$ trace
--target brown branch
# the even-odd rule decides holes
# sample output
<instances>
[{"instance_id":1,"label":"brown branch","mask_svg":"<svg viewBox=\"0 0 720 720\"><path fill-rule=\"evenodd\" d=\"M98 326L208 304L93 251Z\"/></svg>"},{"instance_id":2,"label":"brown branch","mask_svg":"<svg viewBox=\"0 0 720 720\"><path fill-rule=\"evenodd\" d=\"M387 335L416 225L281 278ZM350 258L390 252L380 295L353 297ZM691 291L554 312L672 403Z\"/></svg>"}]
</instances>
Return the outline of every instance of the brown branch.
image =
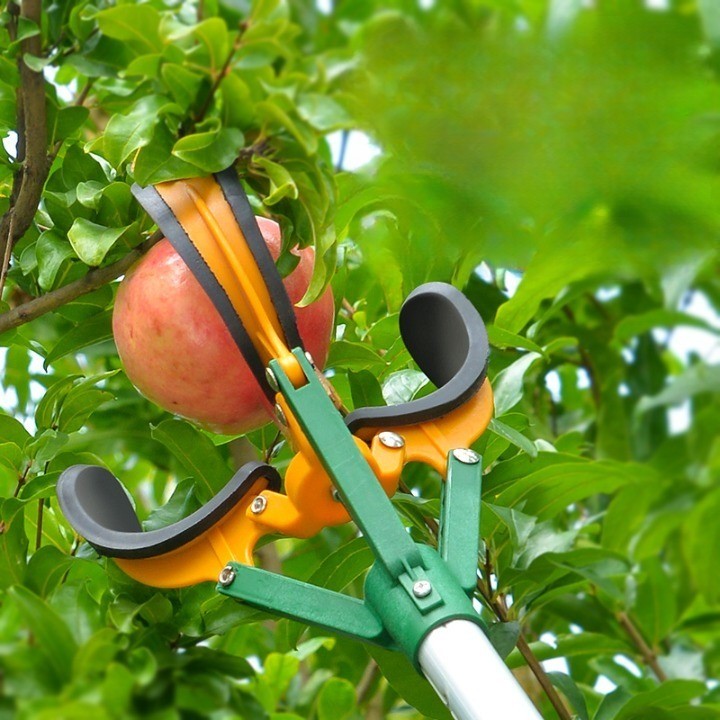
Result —
<instances>
[{"instance_id":1,"label":"brown branch","mask_svg":"<svg viewBox=\"0 0 720 720\"><path fill-rule=\"evenodd\" d=\"M13 188L10 207L0 222L0 256L9 263L10 253L16 240L24 235L32 223L39 204L49 167L46 142L47 128L45 93L45 83L43 73L31 69L24 60L26 54L38 57L42 55L42 39L40 33L21 40L18 64L20 80L17 92L18 126L18 161L21 165L13 180ZM41 27L41 0L22 0L20 7L20 16Z\"/></svg>"},{"instance_id":2,"label":"brown branch","mask_svg":"<svg viewBox=\"0 0 720 720\"><path fill-rule=\"evenodd\" d=\"M528 667L545 693L556 712L561 720L572 720L572 715L561 698L542 665L535 655L521 630L517 642L517 647ZM507 622L510 618L504 596L496 594L492 591L490 577L493 572L489 554L487 551L484 569L485 578L477 580L477 590L487 605L501 622Z\"/></svg>"},{"instance_id":3,"label":"brown branch","mask_svg":"<svg viewBox=\"0 0 720 720\"><path fill-rule=\"evenodd\" d=\"M370 697L369 694L380 671L378 666L374 659L371 659L368 663L358 684L356 689L357 697L357 704L360 705Z\"/></svg>"},{"instance_id":4,"label":"brown branch","mask_svg":"<svg viewBox=\"0 0 720 720\"><path fill-rule=\"evenodd\" d=\"M623 611L619 611L616 616L619 623L628 635L641 654L645 663L650 667L660 682L665 682L668 678L665 672L659 664L657 655L647 643L639 630L628 615Z\"/></svg>"},{"instance_id":5,"label":"brown branch","mask_svg":"<svg viewBox=\"0 0 720 720\"><path fill-rule=\"evenodd\" d=\"M222 67L216 77L201 108L193 119L193 124L197 124L203 120L209 109L216 93L223 80L229 73L231 63L235 55L242 43L242 31L237 36L229 53Z\"/></svg>"},{"instance_id":6,"label":"brown branch","mask_svg":"<svg viewBox=\"0 0 720 720\"><path fill-rule=\"evenodd\" d=\"M283 437L282 433L279 429L273 439L268 446L264 454L264 462L269 463L273 456L279 444Z\"/></svg>"},{"instance_id":7,"label":"brown branch","mask_svg":"<svg viewBox=\"0 0 720 720\"><path fill-rule=\"evenodd\" d=\"M590 355L585 348L578 344L578 352L580 356L582 366L588 374L593 401L596 408L600 407L602 401L600 388L594 363ZM576 319L574 313L569 307L565 306L562 310L568 319L574 324L576 324Z\"/></svg>"},{"instance_id":8,"label":"brown branch","mask_svg":"<svg viewBox=\"0 0 720 720\"><path fill-rule=\"evenodd\" d=\"M135 262L163 237L161 232L155 232L153 235L121 259L110 265L93 270L80 279L58 289L45 294L0 315L0 334L31 321L83 295L93 291L114 280L125 273L130 267Z\"/></svg>"}]
</instances>

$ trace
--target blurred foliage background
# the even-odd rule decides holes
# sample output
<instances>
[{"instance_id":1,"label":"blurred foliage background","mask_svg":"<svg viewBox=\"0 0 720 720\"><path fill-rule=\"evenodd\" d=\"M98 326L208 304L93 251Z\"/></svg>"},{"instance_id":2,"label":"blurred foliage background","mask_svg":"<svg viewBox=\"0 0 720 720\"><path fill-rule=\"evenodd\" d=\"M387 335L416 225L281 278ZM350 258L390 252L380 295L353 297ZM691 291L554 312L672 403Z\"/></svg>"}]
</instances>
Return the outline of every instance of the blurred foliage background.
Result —
<instances>
[{"instance_id":1,"label":"blurred foliage background","mask_svg":"<svg viewBox=\"0 0 720 720\"><path fill-rule=\"evenodd\" d=\"M318 257L308 303L332 281L339 315L327 373L345 402L396 403L429 390L398 339L397 314L404 296L425 279L450 281L461 287L484 316L493 345L490 373L496 393L496 419L477 445L486 467L478 598L495 642L547 718L709 720L720 717L720 341L720 10L714 0L334 0L153 0L138 2L9 0L0 14L0 211L2 407L0 425L0 718L186 718L317 719L446 717L422 681L392 656L371 658L361 645L266 617L216 596L212 585L164 593L134 583L75 536L58 510L53 488L61 470L80 461L106 465L130 488L147 527L164 525L199 507L205 487L220 488L243 457L268 453L274 433L266 428L241 438L213 436L166 414L137 394L122 372L109 330L116 280L153 242L151 223L131 197L129 185L213 173L234 163L261 212L283 223L285 247L315 245ZM358 595L372 555L350 526L301 542L286 539L261 549L260 564ZM438 478L424 466L411 466L395 503L413 536L434 542L425 518L438 514ZM275 463L285 467L291 451L281 444Z\"/></svg>"}]
</instances>

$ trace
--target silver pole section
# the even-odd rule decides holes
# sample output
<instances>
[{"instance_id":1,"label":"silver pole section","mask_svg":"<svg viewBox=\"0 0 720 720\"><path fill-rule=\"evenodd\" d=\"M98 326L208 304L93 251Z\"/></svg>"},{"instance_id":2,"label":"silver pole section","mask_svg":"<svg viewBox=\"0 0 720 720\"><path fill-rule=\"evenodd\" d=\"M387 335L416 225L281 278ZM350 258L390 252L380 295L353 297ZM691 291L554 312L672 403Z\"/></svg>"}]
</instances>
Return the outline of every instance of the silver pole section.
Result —
<instances>
[{"instance_id":1,"label":"silver pole section","mask_svg":"<svg viewBox=\"0 0 720 720\"><path fill-rule=\"evenodd\" d=\"M457 720L497 720L502 717L517 720L542 720L541 716L478 625L468 620L452 620L430 632L421 644L419 652L419 662L426 677Z\"/></svg>"}]
</instances>

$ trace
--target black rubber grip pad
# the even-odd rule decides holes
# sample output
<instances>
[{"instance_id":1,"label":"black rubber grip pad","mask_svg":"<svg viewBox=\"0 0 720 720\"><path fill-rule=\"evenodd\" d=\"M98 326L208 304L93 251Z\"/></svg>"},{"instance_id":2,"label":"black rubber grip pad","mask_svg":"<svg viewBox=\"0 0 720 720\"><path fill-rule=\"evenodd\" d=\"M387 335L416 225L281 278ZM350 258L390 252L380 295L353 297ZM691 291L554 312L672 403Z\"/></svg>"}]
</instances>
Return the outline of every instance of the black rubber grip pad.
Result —
<instances>
[{"instance_id":1,"label":"black rubber grip pad","mask_svg":"<svg viewBox=\"0 0 720 720\"><path fill-rule=\"evenodd\" d=\"M132 187L133 194L186 264L205 291L220 314L232 337L260 386L270 401L274 399L274 393L267 383L264 365L227 294L210 267L205 261L172 211L154 187L142 188L136 184Z\"/></svg>"},{"instance_id":2,"label":"black rubber grip pad","mask_svg":"<svg viewBox=\"0 0 720 720\"><path fill-rule=\"evenodd\" d=\"M230 168L214 176L244 236L267 287L281 327L287 347L293 349L297 347L304 348L298 331L294 309L273 259L264 240L252 208L234 170Z\"/></svg>"},{"instance_id":3,"label":"black rubber grip pad","mask_svg":"<svg viewBox=\"0 0 720 720\"><path fill-rule=\"evenodd\" d=\"M435 282L422 285L408 296L401 309L399 319L401 336L409 352L419 367L438 389L429 395L400 405L360 408L347 415L344 422L353 434L363 428L395 427L423 422L441 417L459 406L475 394L485 380L489 355L489 346L486 328L477 310L461 292L449 284Z\"/></svg>"},{"instance_id":4,"label":"black rubber grip pad","mask_svg":"<svg viewBox=\"0 0 720 720\"><path fill-rule=\"evenodd\" d=\"M222 490L207 503L186 518L160 529L144 532L123 486L111 472L99 466L83 465L72 466L62 473L57 483L57 493L60 506L66 518L73 528L102 555L120 558L146 558L164 554L185 545L216 524L235 507L261 477L267 479L269 488L277 492L281 485L281 479L277 471L269 465L258 462L249 462L242 466Z\"/></svg>"}]
</instances>

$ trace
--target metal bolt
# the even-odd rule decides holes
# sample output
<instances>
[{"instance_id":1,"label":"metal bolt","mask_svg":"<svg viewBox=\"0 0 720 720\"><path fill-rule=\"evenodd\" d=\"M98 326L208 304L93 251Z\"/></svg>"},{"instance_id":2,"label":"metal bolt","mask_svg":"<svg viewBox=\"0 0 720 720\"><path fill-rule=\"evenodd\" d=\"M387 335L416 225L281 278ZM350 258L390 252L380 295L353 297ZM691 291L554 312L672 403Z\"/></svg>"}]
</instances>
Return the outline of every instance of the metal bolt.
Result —
<instances>
[{"instance_id":1,"label":"metal bolt","mask_svg":"<svg viewBox=\"0 0 720 720\"><path fill-rule=\"evenodd\" d=\"M413 585L413 593L416 598L424 598L431 594L432 590L432 586L430 582L426 580L418 580Z\"/></svg>"},{"instance_id":2,"label":"metal bolt","mask_svg":"<svg viewBox=\"0 0 720 720\"><path fill-rule=\"evenodd\" d=\"M342 499L337 489L333 489L332 492L332 496L334 501L338 502L342 502Z\"/></svg>"},{"instance_id":3,"label":"metal bolt","mask_svg":"<svg viewBox=\"0 0 720 720\"><path fill-rule=\"evenodd\" d=\"M394 449L402 448L405 444L404 438L398 434L390 431L384 431L379 433L378 437L381 443L386 447Z\"/></svg>"},{"instance_id":4,"label":"metal bolt","mask_svg":"<svg viewBox=\"0 0 720 720\"><path fill-rule=\"evenodd\" d=\"M480 456L474 451L470 449L466 448L460 448L453 450L453 456L459 461L465 464L470 464L468 465L477 464L480 460Z\"/></svg>"},{"instance_id":5,"label":"metal bolt","mask_svg":"<svg viewBox=\"0 0 720 720\"><path fill-rule=\"evenodd\" d=\"M288 423L284 412L280 404L275 404L275 412L278 420L280 424L287 427Z\"/></svg>"},{"instance_id":6,"label":"metal bolt","mask_svg":"<svg viewBox=\"0 0 720 720\"><path fill-rule=\"evenodd\" d=\"M269 367L267 367L265 372L266 380L271 389L278 393L279 390L279 386L277 378L273 370Z\"/></svg>"},{"instance_id":7,"label":"metal bolt","mask_svg":"<svg viewBox=\"0 0 720 720\"><path fill-rule=\"evenodd\" d=\"M258 495L252 502L250 507L252 514L261 514L266 509L268 502L266 497L262 495Z\"/></svg>"},{"instance_id":8,"label":"metal bolt","mask_svg":"<svg viewBox=\"0 0 720 720\"><path fill-rule=\"evenodd\" d=\"M232 584L235 579L236 575L235 570L231 566L227 566L222 569L219 575L219 584L226 587Z\"/></svg>"}]
</instances>

